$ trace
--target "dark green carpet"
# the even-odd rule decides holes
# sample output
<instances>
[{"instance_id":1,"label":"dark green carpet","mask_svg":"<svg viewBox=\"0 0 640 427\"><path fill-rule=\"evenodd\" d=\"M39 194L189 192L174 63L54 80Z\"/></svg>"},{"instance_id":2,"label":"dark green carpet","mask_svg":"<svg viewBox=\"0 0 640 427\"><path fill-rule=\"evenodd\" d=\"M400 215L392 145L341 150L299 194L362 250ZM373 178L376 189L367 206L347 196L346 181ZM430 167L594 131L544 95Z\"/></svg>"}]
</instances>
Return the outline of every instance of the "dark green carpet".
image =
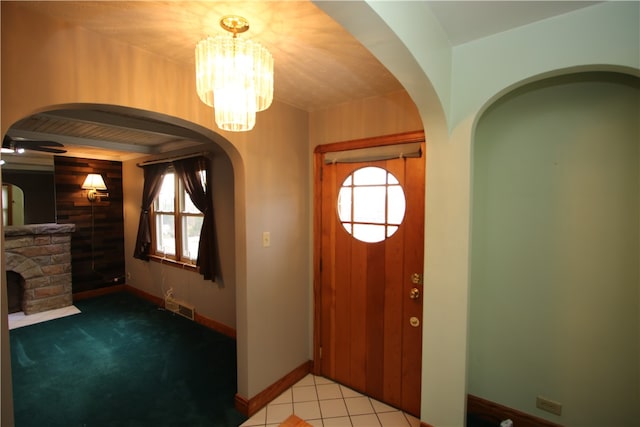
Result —
<instances>
[{"instance_id":1,"label":"dark green carpet","mask_svg":"<svg viewBox=\"0 0 640 427\"><path fill-rule=\"evenodd\" d=\"M233 408L236 389L236 352L235 341L129 294L120 293L77 302L80 314L10 331L16 427L155 426L207 426L236 427L247 419Z\"/></svg>"}]
</instances>

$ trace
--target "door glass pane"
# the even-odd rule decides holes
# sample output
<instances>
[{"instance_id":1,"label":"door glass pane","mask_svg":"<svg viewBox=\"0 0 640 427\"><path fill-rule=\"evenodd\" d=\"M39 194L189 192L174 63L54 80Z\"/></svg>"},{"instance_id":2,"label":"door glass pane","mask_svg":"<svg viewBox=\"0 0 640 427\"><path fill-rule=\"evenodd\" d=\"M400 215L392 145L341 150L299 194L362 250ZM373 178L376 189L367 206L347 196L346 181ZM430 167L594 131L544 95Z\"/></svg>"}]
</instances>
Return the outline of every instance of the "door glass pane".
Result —
<instances>
[{"instance_id":1,"label":"door glass pane","mask_svg":"<svg viewBox=\"0 0 640 427\"><path fill-rule=\"evenodd\" d=\"M200 236L203 220L203 216L182 216L182 256L189 259L193 260L197 259Z\"/></svg>"},{"instance_id":2,"label":"door glass pane","mask_svg":"<svg viewBox=\"0 0 640 427\"><path fill-rule=\"evenodd\" d=\"M406 201L403 189L397 178L383 168L375 167L366 167L357 170L345 179L339 191L337 205L338 216L344 228L357 239L366 242L378 242L393 235L403 221L406 208Z\"/></svg>"},{"instance_id":3,"label":"door glass pane","mask_svg":"<svg viewBox=\"0 0 640 427\"><path fill-rule=\"evenodd\" d=\"M175 236L174 215L158 214L156 216L156 252L159 254L174 255L176 254L175 245Z\"/></svg>"},{"instance_id":4,"label":"door glass pane","mask_svg":"<svg viewBox=\"0 0 640 427\"><path fill-rule=\"evenodd\" d=\"M403 220L406 207L406 203L404 193L402 189L399 185L388 186L388 215L387 222L390 224L400 224Z\"/></svg>"},{"instance_id":5,"label":"door glass pane","mask_svg":"<svg viewBox=\"0 0 640 427\"><path fill-rule=\"evenodd\" d=\"M341 221L351 221L351 211L352 205L351 201L352 189L351 187L344 187L340 189L338 200L338 214Z\"/></svg>"},{"instance_id":6,"label":"door glass pane","mask_svg":"<svg viewBox=\"0 0 640 427\"><path fill-rule=\"evenodd\" d=\"M367 185L386 184L386 180L387 170L377 167L366 167L355 171L353 175L354 179L354 185Z\"/></svg>"},{"instance_id":7,"label":"door glass pane","mask_svg":"<svg viewBox=\"0 0 640 427\"><path fill-rule=\"evenodd\" d=\"M353 224L353 236L357 239L366 242L372 243L379 242L385 240L385 226L383 225Z\"/></svg>"},{"instance_id":8,"label":"door glass pane","mask_svg":"<svg viewBox=\"0 0 640 427\"><path fill-rule=\"evenodd\" d=\"M381 224L385 224L385 197L386 187L382 186L378 186L374 187L354 187L354 222L364 222Z\"/></svg>"}]
</instances>

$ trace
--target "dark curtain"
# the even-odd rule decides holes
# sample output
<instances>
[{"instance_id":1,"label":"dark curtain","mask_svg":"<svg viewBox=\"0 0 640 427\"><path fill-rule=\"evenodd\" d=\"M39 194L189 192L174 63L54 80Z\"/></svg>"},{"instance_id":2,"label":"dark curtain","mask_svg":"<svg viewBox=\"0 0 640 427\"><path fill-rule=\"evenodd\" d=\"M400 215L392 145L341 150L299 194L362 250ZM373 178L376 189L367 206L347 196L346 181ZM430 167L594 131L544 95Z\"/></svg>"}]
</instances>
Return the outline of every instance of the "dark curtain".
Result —
<instances>
[{"instance_id":1,"label":"dark curtain","mask_svg":"<svg viewBox=\"0 0 640 427\"><path fill-rule=\"evenodd\" d=\"M163 176L168 168L169 164L165 163L160 163L143 166L144 172L144 183L140 216L139 225L134 254L134 258L145 260L149 259L150 246L152 241L151 236L149 211L154 200L157 196L160 190Z\"/></svg>"},{"instance_id":2,"label":"dark curtain","mask_svg":"<svg viewBox=\"0 0 640 427\"><path fill-rule=\"evenodd\" d=\"M175 161L174 160L173 165L179 178L183 183L187 192L196 208L201 211L204 215L200 236L197 261L196 264L199 268L200 273L207 280L215 280L216 238L212 197L210 189L210 181L211 177L208 158L202 157L194 157ZM200 171L205 171L206 181L203 183L201 179Z\"/></svg>"}]
</instances>

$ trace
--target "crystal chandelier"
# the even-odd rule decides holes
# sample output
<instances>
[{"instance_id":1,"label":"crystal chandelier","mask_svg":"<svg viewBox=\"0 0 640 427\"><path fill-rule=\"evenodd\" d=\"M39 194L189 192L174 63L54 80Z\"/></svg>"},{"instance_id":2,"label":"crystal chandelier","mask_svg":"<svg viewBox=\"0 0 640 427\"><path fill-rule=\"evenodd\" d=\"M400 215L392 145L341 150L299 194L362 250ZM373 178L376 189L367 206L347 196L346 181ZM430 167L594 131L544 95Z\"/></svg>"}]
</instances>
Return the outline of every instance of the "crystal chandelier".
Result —
<instances>
[{"instance_id":1,"label":"crystal chandelier","mask_svg":"<svg viewBox=\"0 0 640 427\"><path fill-rule=\"evenodd\" d=\"M223 130L232 131L248 131L254 127L256 112L265 110L271 105L273 97L273 58L269 51L257 42L240 39L237 35L249 30L248 20L238 16L224 16L220 22L221 27L232 33L232 37L224 35L206 38L197 43L195 51L196 69L196 86L198 95L202 102L214 108L216 124Z\"/></svg>"}]
</instances>

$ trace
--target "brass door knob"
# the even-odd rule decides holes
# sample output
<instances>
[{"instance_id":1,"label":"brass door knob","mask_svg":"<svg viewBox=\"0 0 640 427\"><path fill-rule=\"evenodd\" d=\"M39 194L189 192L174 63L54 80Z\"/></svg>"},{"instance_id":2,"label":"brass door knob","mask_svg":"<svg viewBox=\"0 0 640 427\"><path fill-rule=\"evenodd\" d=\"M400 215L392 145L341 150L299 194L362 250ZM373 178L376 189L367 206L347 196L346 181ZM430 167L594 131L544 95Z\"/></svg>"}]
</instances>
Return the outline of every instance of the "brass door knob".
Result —
<instances>
[{"instance_id":1,"label":"brass door knob","mask_svg":"<svg viewBox=\"0 0 640 427\"><path fill-rule=\"evenodd\" d=\"M418 299L420 296L420 290L416 287L415 287L410 290L410 296L409 294L410 299Z\"/></svg>"}]
</instances>

